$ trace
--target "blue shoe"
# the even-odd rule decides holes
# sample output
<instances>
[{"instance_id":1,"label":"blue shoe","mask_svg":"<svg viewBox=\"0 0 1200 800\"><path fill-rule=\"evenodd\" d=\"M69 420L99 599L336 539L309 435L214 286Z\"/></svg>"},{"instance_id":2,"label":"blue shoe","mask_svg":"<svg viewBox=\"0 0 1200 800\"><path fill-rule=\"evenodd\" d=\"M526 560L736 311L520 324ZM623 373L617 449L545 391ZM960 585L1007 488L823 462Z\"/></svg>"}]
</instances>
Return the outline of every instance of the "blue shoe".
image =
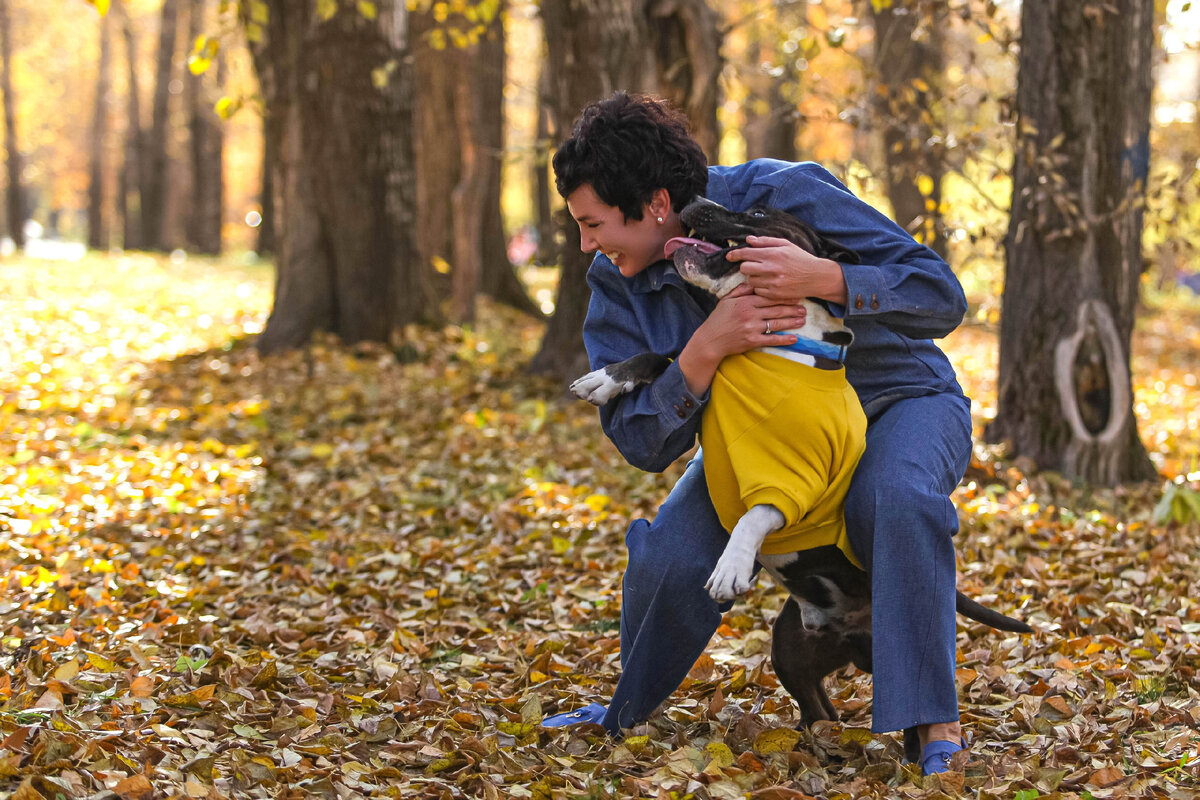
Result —
<instances>
[{"instance_id":1,"label":"blue shoe","mask_svg":"<svg viewBox=\"0 0 1200 800\"><path fill-rule=\"evenodd\" d=\"M923 775L927 775L949 771L951 756L965 748L965 740L958 744L952 742L939 740L928 743L922 752L920 761Z\"/></svg>"},{"instance_id":2,"label":"blue shoe","mask_svg":"<svg viewBox=\"0 0 1200 800\"><path fill-rule=\"evenodd\" d=\"M549 728L561 727L584 723L602 724L607 711L607 707L596 703L592 703L580 709L573 711L556 714L544 718L541 723L542 727Z\"/></svg>"}]
</instances>

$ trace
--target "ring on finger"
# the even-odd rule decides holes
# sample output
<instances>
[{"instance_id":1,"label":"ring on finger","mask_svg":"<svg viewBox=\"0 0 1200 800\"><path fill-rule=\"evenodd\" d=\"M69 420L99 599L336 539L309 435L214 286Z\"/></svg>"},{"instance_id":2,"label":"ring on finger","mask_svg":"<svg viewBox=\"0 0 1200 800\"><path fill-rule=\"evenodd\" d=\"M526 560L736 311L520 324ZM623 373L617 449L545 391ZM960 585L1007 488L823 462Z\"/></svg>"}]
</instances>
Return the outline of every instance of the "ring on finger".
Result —
<instances>
[{"instance_id":1,"label":"ring on finger","mask_svg":"<svg viewBox=\"0 0 1200 800\"><path fill-rule=\"evenodd\" d=\"M765 335L768 335L772 333L771 324L771 320L766 320L766 324L764 332Z\"/></svg>"}]
</instances>

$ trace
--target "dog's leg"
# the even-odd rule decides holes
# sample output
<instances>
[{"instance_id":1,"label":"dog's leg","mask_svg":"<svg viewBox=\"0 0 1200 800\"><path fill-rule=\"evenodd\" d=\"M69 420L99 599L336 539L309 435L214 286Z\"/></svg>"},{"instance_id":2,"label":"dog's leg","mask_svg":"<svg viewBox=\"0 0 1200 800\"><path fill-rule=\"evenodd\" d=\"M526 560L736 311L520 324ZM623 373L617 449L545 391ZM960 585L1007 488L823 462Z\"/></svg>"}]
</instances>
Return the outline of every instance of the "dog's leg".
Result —
<instances>
[{"instance_id":1,"label":"dog's leg","mask_svg":"<svg viewBox=\"0 0 1200 800\"><path fill-rule=\"evenodd\" d=\"M666 370L671 362L669 358L653 353L642 353L624 361L612 364L584 375L571 384L570 391L580 398L600 407L615 397L628 392L640 385L650 383Z\"/></svg>"},{"instance_id":2,"label":"dog's leg","mask_svg":"<svg viewBox=\"0 0 1200 800\"><path fill-rule=\"evenodd\" d=\"M819 720L833 720L837 718L836 711L823 685L824 676L849 660L838 638L826 632L808 630L803 623L799 606L792 597L784 606L774 624L772 638L772 663L780 682L800 707L802 727L807 727Z\"/></svg>"},{"instance_id":3,"label":"dog's leg","mask_svg":"<svg viewBox=\"0 0 1200 800\"><path fill-rule=\"evenodd\" d=\"M705 586L711 597L719 602L730 600L749 589L752 584L755 560L766 536L784 525L784 518L781 512L773 506L761 503L748 510L739 520L731 533L729 541Z\"/></svg>"}]
</instances>

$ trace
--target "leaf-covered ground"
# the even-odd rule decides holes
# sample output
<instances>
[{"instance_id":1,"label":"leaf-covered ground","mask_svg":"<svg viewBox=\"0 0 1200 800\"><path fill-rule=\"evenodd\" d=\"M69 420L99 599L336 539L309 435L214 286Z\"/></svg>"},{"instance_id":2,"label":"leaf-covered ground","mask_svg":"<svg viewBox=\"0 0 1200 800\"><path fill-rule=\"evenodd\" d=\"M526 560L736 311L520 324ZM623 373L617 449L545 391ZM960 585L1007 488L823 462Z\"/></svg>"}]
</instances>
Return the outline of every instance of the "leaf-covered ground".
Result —
<instances>
[{"instance_id":1,"label":"leaf-covered ground","mask_svg":"<svg viewBox=\"0 0 1200 800\"><path fill-rule=\"evenodd\" d=\"M14 261L0 263L0 541L0 790L16 797L597 797L793 798L974 796L980 798L1195 797L1200 789L1200 529L1187 505L1200 476L1195 385L1200 369L1200 303L1157 297L1138 328L1135 363L1140 431L1175 489L1179 524L1153 521L1163 485L1093 492L1050 475L1028 475L982 446L961 489L960 587L1035 624L1037 634L1020 638L965 624L959 628L960 694L973 757L959 772L924 780L902 762L897 736L870 736L870 677L848 670L829 682L842 720L804 732L767 659L769 627L784 598L766 581L736 606L663 715L618 743L595 728L542 730L540 716L608 696L617 672L617 626L623 533L631 517L650 514L679 472L648 476L626 466L601 436L591 407L565 399L561 386L524 377L522 367L539 342L538 326L489 306L478 329L419 332L400 351L320 343L305 351L263 361L246 342L266 321L271 281L268 268L128 256L72 264ZM947 343L983 421L994 401L995 332L967 325Z\"/></svg>"}]
</instances>

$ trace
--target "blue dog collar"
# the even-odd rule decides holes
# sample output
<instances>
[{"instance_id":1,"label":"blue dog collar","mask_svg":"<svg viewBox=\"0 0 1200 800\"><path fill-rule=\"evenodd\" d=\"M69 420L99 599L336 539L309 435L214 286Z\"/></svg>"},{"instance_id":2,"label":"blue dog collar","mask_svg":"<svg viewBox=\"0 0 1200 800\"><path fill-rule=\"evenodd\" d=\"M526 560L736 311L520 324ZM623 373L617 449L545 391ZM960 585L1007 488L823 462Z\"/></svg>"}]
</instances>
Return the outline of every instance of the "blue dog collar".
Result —
<instances>
[{"instance_id":1,"label":"blue dog collar","mask_svg":"<svg viewBox=\"0 0 1200 800\"><path fill-rule=\"evenodd\" d=\"M847 346L838 346L801 337L794 343L789 345L769 345L774 349L787 350L793 352L826 358L844 364ZM772 333L772 335L789 335L782 333Z\"/></svg>"}]
</instances>

